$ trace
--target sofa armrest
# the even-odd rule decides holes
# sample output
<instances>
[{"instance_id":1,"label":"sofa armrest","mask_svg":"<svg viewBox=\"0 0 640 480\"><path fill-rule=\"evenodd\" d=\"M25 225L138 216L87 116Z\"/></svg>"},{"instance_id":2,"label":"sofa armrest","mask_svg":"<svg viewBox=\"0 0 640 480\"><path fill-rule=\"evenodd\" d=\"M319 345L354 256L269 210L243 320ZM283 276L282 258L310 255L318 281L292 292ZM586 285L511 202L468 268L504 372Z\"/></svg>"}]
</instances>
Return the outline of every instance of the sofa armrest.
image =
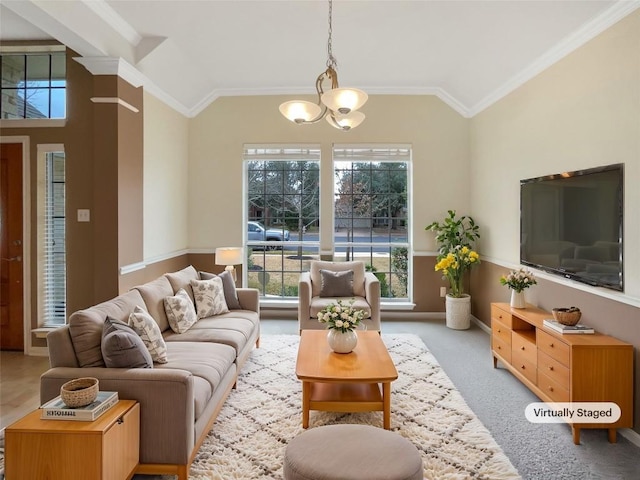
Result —
<instances>
[{"instance_id":1,"label":"sofa armrest","mask_svg":"<svg viewBox=\"0 0 640 480\"><path fill-rule=\"evenodd\" d=\"M305 324L309 321L310 315L310 310L312 294L311 276L310 272L302 272L299 277L298 292L298 312L299 330L302 330Z\"/></svg>"},{"instance_id":2,"label":"sofa armrest","mask_svg":"<svg viewBox=\"0 0 640 480\"><path fill-rule=\"evenodd\" d=\"M250 310L260 314L259 294L259 290L254 288L237 288L236 291L240 305L245 310Z\"/></svg>"},{"instance_id":3,"label":"sofa armrest","mask_svg":"<svg viewBox=\"0 0 640 480\"><path fill-rule=\"evenodd\" d=\"M194 379L190 372L178 369L161 368L147 369L127 369L98 367L83 368L57 367L48 370L40 378L40 398L43 403L59 395L61 385L71 379L89 376L98 378L100 390L107 391L118 391L120 399L131 399L139 402L141 415L140 427L141 449L141 463L188 464L189 454L195 446Z\"/></svg>"},{"instance_id":4,"label":"sofa armrest","mask_svg":"<svg viewBox=\"0 0 640 480\"><path fill-rule=\"evenodd\" d=\"M380 310L381 292L379 279L371 272L365 272L365 297L371 308L371 324L367 326L370 329L380 331L381 326L380 321Z\"/></svg>"}]
</instances>

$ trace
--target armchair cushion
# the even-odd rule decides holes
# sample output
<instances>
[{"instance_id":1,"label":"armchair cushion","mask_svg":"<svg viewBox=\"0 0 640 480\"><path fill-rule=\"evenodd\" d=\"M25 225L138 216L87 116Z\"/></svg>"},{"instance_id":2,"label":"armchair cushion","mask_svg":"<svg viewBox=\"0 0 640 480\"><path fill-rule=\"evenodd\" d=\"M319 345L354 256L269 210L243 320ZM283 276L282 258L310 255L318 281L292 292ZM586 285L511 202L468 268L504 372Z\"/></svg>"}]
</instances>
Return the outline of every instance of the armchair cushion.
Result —
<instances>
[{"instance_id":1,"label":"armchair cushion","mask_svg":"<svg viewBox=\"0 0 640 480\"><path fill-rule=\"evenodd\" d=\"M321 289L319 295L321 297L349 297L353 296L353 282L354 272L351 270L337 272L322 269L320 270L321 282Z\"/></svg>"},{"instance_id":2,"label":"armchair cushion","mask_svg":"<svg viewBox=\"0 0 640 480\"><path fill-rule=\"evenodd\" d=\"M365 291L364 287L365 279L365 269L364 262L357 261L341 262L319 261L312 261L310 267L310 273L312 288L312 297L320 296L322 285L320 270L330 270L334 272L353 271L353 295L365 297Z\"/></svg>"}]
</instances>

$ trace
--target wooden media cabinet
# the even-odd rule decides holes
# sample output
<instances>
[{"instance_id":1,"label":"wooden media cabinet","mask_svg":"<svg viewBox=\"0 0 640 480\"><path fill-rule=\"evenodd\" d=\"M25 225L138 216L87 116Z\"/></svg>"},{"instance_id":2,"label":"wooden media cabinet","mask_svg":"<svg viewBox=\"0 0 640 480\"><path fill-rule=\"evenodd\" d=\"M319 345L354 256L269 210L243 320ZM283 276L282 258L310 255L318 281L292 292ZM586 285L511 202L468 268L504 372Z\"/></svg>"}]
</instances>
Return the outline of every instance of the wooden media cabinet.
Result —
<instances>
[{"instance_id":1,"label":"wooden media cabinet","mask_svg":"<svg viewBox=\"0 0 640 480\"><path fill-rule=\"evenodd\" d=\"M597 332L593 334L561 334L543 326L543 320L553 318L551 313L529 305L523 309L512 308L506 303L491 303L491 344L494 369L499 361L544 402L614 402L621 408L621 417L614 423L571 424L574 444L580 444L580 429L585 428L608 429L609 442L616 443L616 428L631 428L633 424L633 346L617 339Z\"/></svg>"}]
</instances>

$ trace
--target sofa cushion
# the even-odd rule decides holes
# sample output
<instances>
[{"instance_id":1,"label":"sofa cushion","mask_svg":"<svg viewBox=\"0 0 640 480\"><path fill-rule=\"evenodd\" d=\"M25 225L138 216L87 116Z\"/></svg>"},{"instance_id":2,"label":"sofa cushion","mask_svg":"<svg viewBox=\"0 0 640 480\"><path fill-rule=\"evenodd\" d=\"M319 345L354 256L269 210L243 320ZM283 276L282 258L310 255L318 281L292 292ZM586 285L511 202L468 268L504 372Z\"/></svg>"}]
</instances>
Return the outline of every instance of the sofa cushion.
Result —
<instances>
[{"instance_id":1,"label":"sofa cushion","mask_svg":"<svg viewBox=\"0 0 640 480\"><path fill-rule=\"evenodd\" d=\"M259 328L259 316L257 312L242 310L233 310L228 313L206 318L200 320L187 332L179 335L169 331L163 333L167 345L177 342L205 342L225 344L231 346L235 349L237 355L241 352L257 328Z\"/></svg>"},{"instance_id":2,"label":"sofa cushion","mask_svg":"<svg viewBox=\"0 0 640 480\"><path fill-rule=\"evenodd\" d=\"M136 306L134 310L129 317L129 324L135 333L139 335L150 354L153 362L162 363L167 363L167 350L165 342L159 327L156 322L149 313Z\"/></svg>"},{"instance_id":3,"label":"sofa cushion","mask_svg":"<svg viewBox=\"0 0 640 480\"><path fill-rule=\"evenodd\" d=\"M164 299L168 296L174 295L174 291L167 277L165 275L145 284L133 288L139 291L144 301L146 308L149 313L158 324L161 331L170 329L164 305Z\"/></svg>"},{"instance_id":4,"label":"sofa cushion","mask_svg":"<svg viewBox=\"0 0 640 480\"><path fill-rule=\"evenodd\" d=\"M217 277L207 280L191 280L190 284L194 295L197 317L199 319L228 312L229 310L227 306L223 289L223 283L221 278Z\"/></svg>"},{"instance_id":5,"label":"sofa cushion","mask_svg":"<svg viewBox=\"0 0 640 480\"><path fill-rule=\"evenodd\" d=\"M310 265L310 274L312 286L312 297L319 296L321 289L321 279L320 270L330 270L335 272L339 272L353 270L354 274L353 281L353 295L358 296L365 297L365 269L364 262L358 261L341 262L319 261L312 261Z\"/></svg>"},{"instance_id":6,"label":"sofa cushion","mask_svg":"<svg viewBox=\"0 0 640 480\"><path fill-rule=\"evenodd\" d=\"M339 272L321 269L320 271L321 281L321 289L319 295L321 297L353 297L353 280L354 272L350 270Z\"/></svg>"},{"instance_id":7,"label":"sofa cushion","mask_svg":"<svg viewBox=\"0 0 640 480\"><path fill-rule=\"evenodd\" d=\"M153 361L149 352L141 339L132 328L125 323L121 321L108 316L104 322L101 349L105 364L107 368L153 368Z\"/></svg>"},{"instance_id":8,"label":"sofa cushion","mask_svg":"<svg viewBox=\"0 0 640 480\"><path fill-rule=\"evenodd\" d=\"M178 292L180 289L184 289L187 292L193 303L194 299L192 290L190 286L190 281L195 279L199 279L198 273L194 267L191 265L177 272L169 273L165 274L171 285L173 289L174 294Z\"/></svg>"},{"instance_id":9,"label":"sofa cushion","mask_svg":"<svg viewBox=\"0 0 640 480\"><path fill-rule=\"evenodd\" d=\"M175 296L167 296L164 301L168 320L170 326L173 331L179 334L186 332L190 328L197 322L197 318L194 304L184 288L178 290Z\"/></svg>"},{"instance_id":10,"label":"sofa cushion","mask_svg":"<svg viewBox=\"0 0 640 480\"><path fill-rule=\"evenodd\" d=\"M237 294L235 282L231 273L225 270L218 275L211 273L199 271L200 279L205 280L218 277L222 280L225 299L228 309L232 310L241 308Z\"/></svg>"},{"instance_id":11,"label":"sofa cushion","mask_svg":"<svg viewBox=\"0 0 640 480\"><path fill-rule=\"evenodd\" d=\"M101 367L105 366L101 350L101 344L104 321L109 316L126 323L130 314L137 305L146 310L144 301L137 290L132 290L111 300L99 304L87 309L74 312L69 319L69 331L78 362L80 367Z\"/></svg>"},{"instance_id":12,"label":"sofa cushion","mask_svg":"<svg viewBox=\"0 0 640 480\"><path fill-rule=\"evenodd\" d=\"M194 385L195 419L197 420L203 412L207 404L230 368L236 368L234 364L236 356L234 349L227 345L203 342L180 342L167 343L169 361L165 364L157 365L156 370L165 368L186 370L194 375Z\"/></svg>"}]
</instances>

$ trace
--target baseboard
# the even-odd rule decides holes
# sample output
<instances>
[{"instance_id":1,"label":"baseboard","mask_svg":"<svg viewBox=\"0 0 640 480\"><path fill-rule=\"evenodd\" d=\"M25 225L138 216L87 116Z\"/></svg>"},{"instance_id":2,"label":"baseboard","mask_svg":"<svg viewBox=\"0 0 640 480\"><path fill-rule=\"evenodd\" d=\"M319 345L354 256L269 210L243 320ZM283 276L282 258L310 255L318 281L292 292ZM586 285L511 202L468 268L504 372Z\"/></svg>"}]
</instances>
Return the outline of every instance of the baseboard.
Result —
<instances>
[{"instance_id":1,"label":"baseboard","mask_svg":"<svg viewBox=\"0 0 640 480\"><path fill-rule=\"evenodd\" d=\"M629 428L618 429L618 433L625 438L638 447L640 447L640 434Z\"/></svg>"}]
</instances>

